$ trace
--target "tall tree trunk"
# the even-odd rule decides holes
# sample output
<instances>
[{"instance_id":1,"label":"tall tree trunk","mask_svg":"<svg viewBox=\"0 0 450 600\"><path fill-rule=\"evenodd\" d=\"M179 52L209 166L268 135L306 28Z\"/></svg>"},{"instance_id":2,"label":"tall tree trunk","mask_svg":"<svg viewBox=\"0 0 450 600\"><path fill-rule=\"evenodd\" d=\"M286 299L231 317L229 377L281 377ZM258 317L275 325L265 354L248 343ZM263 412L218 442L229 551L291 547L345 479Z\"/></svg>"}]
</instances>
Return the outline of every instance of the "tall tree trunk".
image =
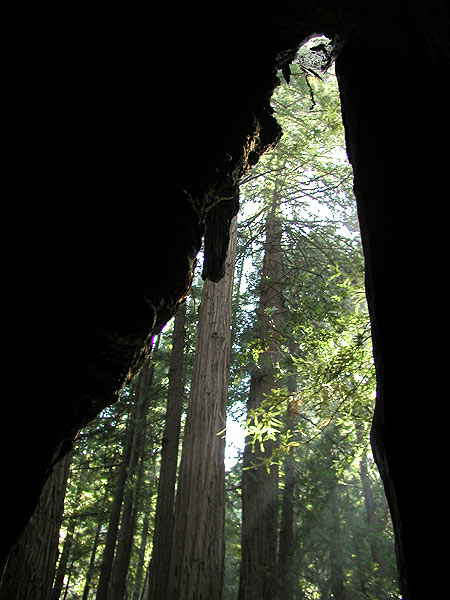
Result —
<instances>
[{"instance_id":1,"label":"tall tree trunk","mask_svg":"<svg viewBox=\"0 0 450 600\"><path fill-rule=\"evenodd\" d=\"M225 483L225 438L219 432L225 430L229 374L231 310L237 235L236 216L232 221L224 278L216 284L205 280L199 314L198 338L194 362L188 411L185 429L174 520L172 549L167 598L171 600L221 600L223 592L225 554L224 549Z\"/></svg>"},{"instance_id":2,"label":"tall tree trunk","mask_svg":"<svg viewBox=\"0 0 450 600\"><path fill-rule=\"evenodd\" d=\"M130 462L132 454L134 438L135 419L135 415L137 408L137 403L135 403L129 416L127 426L125 437L121 463L119 471L109 518L108 527L100 571L100 575L96 595L96 600L108 600L108 594L113 564L115 548L117 539L121 511Z\"/></svg>"},{"instance_id":3,"label":"tall tree trunk","mask_svg":"<svg viewBox=\"0 0 450 600\"><path fill-rule=\"evenodd\" d=\"M149 519L147 514L145 514L143 521L142 531L141 536L141 541L138 554L138 564L137 564L135 581L134 583L133 600L139 600L142 584L145 560L145 552L146 548L149 529Z\"/></svg>"},{"instance_id":4,"label":"tall tree trunk","mask_svg":"<svg viewBox=\"0 0 450 600\"><path fill-rule=\"evenodd\" d=\"M295 462L291 452L285 456L284 463L284 486L282 503L279 548L277 573L278 581L277 590L279 600L294 600L295 596L295 578L294 567L295 547L296 529L294 503L295 471ZM292 400L288 406L286 416L286 427L292 430L295 419L295 402ZM297 388L295 376L290 374L287 383L287 388L290 394L295 394Z\"/></svg>"},{"instance_id":5,"label":"tall tree trunk","mask_svg":"<svg viewBox=\"0 0 450 600\"><path fill-rule=\"evenodd\" d=\"M110 590L108 600L123 600L126 596L126 589L127 575L131 557L133 542L137 519L138 501L136 490L131 487L132 485L130 481L130 488L125 497L119 534L116 553L111 580Z\"/></svg>"},{"instance_id":6,"label":"tall tree trunk","mask_svg":"<svg viewBox=\"0 0 450 600\"><path fill-rule=\"evenodd\" d=\"M75 523L75 519L71 518L69 524L60 557L51 595L51 600L59 600L63 586L69 560L74 539Z\"/></svg>"},{"instance_id":7,"label":"tall tree trunk","mask_svg":"<svg viewBox=\"0 0 450 600\"><path fill-rule=\"evenodd\" d=\"M184 358L186 333L185 329L186 319L186 303L180 306L175 316L169 372L169 383L166 414L161 453L161 462L155 520L152 557L149 572L148 589L149 597L155 600L166 600L167 583L170 560L172 538L175 491L181 421L184 398Z\"/></svg>"},{"instance_id":8,"label":"tall tree trunk","mask_svg":"<svg viewBox=\"0 0 450 600\"><path fill-rule=\"evenodd\" d=\"M265 442L263 447L257 442L247 440L243 460L242 493L242 553L238 600L273 600L276 595L277 514L278 510L278 468L273 463L268 469L264 463L252 468L271 456L275 446L275 441ZM262 352L251 374L250 390L247 405L248 414L259 408L277 386L275 375L275 366L279 359L279 345L282 303L281 298L281 229L277 214L277 191L275 187L270 211L267 218L263 268L261 280L256 333L261 343Z\"/></svg>"},{"instance_id":9,"label":"tall tree trunk","mask_svg":"<svg viewBox=\"0 0 450 600\"><path fill-rule=\"evenodd\" d=\"M88 600L88 597L90 589L93 573L95 563L95 559L100 537L102 522L98 523L98 524L94 540L89 564L88 569L86 575L85 584L83 592L82 600ZM52 600L58 600L59 596L58 597Z\"/></svg>"},{"instance_id":10,"label":"tall tree trunk","mask_svg":"<svg viewBox=\"0 0 450 600\"><path fill-rule=\"evenodd\" d=\"M143 457L145 446L146 420L150 401L154 370L154 358L157 347L156 344L152 353L153 359L147 361L140 371L137 382L137 408L134 425L134 433L123 502L121 526L118 535L116 552L111 581L112 585L107 600L122 600L126 593L126 579L131 556L134 535L136 526L139 497L139 488L143 472Z\"/></svg>"},{"instance_id":11,"label":"tall tree trunk","mask_svg":"<svg viewBox=\"0 0 450 600\"><path fill-rule=\"evenodd\" d=\"M70 453L56 465L52 474L45 485L38 504L34 513L22 536L11 553L2 580L0 591L0 600L45 600L50 599L58 553L59 531L62 519L67 481L72 454Z\"/></svg>"}]
</instances>

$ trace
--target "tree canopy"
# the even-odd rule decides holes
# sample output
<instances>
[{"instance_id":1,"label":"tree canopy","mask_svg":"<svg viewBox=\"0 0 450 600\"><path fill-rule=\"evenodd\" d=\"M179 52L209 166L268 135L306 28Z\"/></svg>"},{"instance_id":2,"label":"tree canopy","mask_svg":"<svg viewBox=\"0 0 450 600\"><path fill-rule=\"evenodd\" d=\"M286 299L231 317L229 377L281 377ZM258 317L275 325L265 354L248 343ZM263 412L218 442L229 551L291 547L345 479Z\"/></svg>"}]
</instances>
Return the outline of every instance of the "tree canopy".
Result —
<instances>
[{"instance_id":1,"label":"tree canopy","mask_svg":"<svg viewBox=\"0 0 450 600\"><path fill-rule=\"evenodd\" d=\"M51 599L147 600L150 580L156 569L157 554L166 536L171 547L172 529L165 515L157 529L158 484L164 477L167 502L174 503L183 446L193 436L225 437L228 446L224 489L225 525L220 535L224 543L223 590L210 600L250 600L258 575L243 576L245 561L266 561L262 548L244 550L251 514L244 510L250 480L261 504L267 489L263 473L271 476L271 494L275 496L272 535L270 598L321 600L328 598L360 600L385 600L399 598L391 523L381 482L370 451L369 434L375 394L375 380L369 320L364 291L364 264L352 187L352 173L346 157L337 85L332 66L325 74L314 64L298 61L285 74L271 102L284 133L276 148L262 157L241 183L231 320L226 326L230 339L229 360L205 369L227 369L227 423L201 435L192 416L184 437L191 386L198 386L193 359L204 335L199 319L204 284L200 266L177 329L174 318L153 342L152 356L132 382L122 390L120 401L108 408L80 433L70 464ZM184 522L183 497L212 498L212 489L189 490L190 480L184 480L174 531L194 536L198 524ZM158 561L158 568L170 572L170 549ZM173 475L167 476L164 456L170 444ZM176 413L169 412L168 394L179 394ZM189 471L201 470L204 459L199 452ZM208 407L200 399L197 410L206 424ZM261 381L259 401L247 401ZM190 576L197 567L195 561L187 567ZM179 592L176 598L196 597Z\"/></svg>"}]
</instances>

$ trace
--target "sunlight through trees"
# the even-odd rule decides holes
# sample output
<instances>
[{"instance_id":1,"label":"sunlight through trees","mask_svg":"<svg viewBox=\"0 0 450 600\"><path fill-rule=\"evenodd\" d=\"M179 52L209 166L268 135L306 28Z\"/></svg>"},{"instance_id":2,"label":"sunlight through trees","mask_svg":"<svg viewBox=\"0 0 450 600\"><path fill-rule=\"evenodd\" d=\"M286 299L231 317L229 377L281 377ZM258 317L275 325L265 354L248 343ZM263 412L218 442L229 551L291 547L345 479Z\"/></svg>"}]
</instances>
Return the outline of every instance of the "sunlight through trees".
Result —
<instances>
[{"instance_id":1,"label":"sunlight through trees","mask_svg":"<svg viewBox=\"0 0 450 600\"><path fill-rule=\"evenodd\" d=\"M123 392L118 403L106 409L83 430L63 474L64 484L59 498L41 503L27 543L16 547L1 587L0 599L24 600L28 591L17 597L15 575L20 565L32 560L37 570L22 577L21 586L30 591L39 584L47 589L45 599L148 600L209 598L213 600L345 600L390 600L399 598L390 516L368 441L374 400L375 380L369 322L364 292L364 268L352 184L352 171L346 159L337 85L332 66L325 74L319 65L297 60L271 101L284 133L279 144L246 175L240 190L240 211L233 231L225 278L217 284L201 280L201 263L187 302L155 341L151 359ZM48 559L45 568L36 559L44 538ZM317 40L312 42L319 60L330 58ZM64 514L60 507L65 488Z\"/></svg>"}]
</instances>

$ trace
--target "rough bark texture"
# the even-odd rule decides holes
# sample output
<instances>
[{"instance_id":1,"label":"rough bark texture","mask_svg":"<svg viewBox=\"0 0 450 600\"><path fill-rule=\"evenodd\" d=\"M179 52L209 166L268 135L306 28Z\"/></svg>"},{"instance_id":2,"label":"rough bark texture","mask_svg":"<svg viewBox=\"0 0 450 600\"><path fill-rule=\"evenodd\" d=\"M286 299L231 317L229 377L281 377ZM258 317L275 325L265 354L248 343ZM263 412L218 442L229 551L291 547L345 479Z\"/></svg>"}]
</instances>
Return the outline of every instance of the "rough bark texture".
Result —
<instances>
[{"instance_id":1,"label":"rough bark texture","mask_svg":"<svg viewBox=\"0 0 450 600\"><path fill-rule=\"evenodd\" d=\"M58 555L59 532L62 519L67 481L71 459L71 455L67 455L55 468L44 489L37 507L20 540L11 553L0 588L0 600L41 600L50 598Z\"/></svg>"},{"instance_id":2,"label":"rough bark texture","mask_svg":"<svg viewBox=\"0 0 450 600\"><path fill-rule=\"evenodd\" d=\"M296 579L295 572L296 528L295 499L295 461L291 451L284 459L284 487L282 501L279 540L279 545L277 569L277 598L280 600L295 600L295 583ZM289 405L285 417L286 428L294 430L295 416ZM297 387L295 374L290 374L286 383L287 390L291 394L295 394Z\"/></svg>"},{"instance_id":3,"label":"rough bark texture","mask_svg":"<svg viewBox=\"0 0 450 600\"><path fill-rule=\"evenodd\" d=\"M223 592L225 557L224 527L225 523L225 438L223 432L226 425L226 409L228 393L233 279L237 240L237 222L233 219L224 278L216 284L205 280L199 312L198 335L192 375L190 396L183 441L183 447L175 509L170 567L166 600L221 600Z\"/></svg>"},{"instance_id":4,"label":"rough bark texture","mask_svg":"<svg viewBox=\"0 0 450 600\"><path fill-rule=\"evenodd\" d=\"M277 69L290 63L300 42L317 31L338 38L343 51L338 66L350 157L353 163L367 265L367 282L374 334L378 397L373 438L394 521L404 599L423 598L422 587L438 580L438 558L422 549L435 547L429 532L441 530L438 486L433 479L417 483L444 454L437 442L445 438L442 374L448 369L439 347L447 335L446 306L443 294L430 291L447 271L445 220L440 218L447 186L448 158L441 149L450 136L447 95L450 61L450 6L443 0L260 0L216 2L210 10L196 4L158 4L158 18L136 8L83 9L82 5L55 13L44 8L19 19L11 57L17 60L8 89L13 95L7 122L12 125L5 171L12 177L8 219L17 249L9 254L4 276L10 339L5 341L8 379L20 381L20 400L4 403L2 418L8 424L20 423L12 439L2 435L3 478L7 484L0 554L0 568L28 521L53 464L69 450L77 431L117 397L119 389L147 356L150 339L173 314L190 287L194 260L207 226L207 214L219 200L232 203L240 176L280 134L270 109L270 96L277 83ZM219 228L206 244L207 259L220 256L227 230ZM439 217L428 224L422 208L435 206ZM213 280L220 276L219 260L204 274ZM153 32L164 24L164 45ZM425 397L434 411L419 411ZM32 364L23 378L23 363Z\"/></svg>"}]
</instances>

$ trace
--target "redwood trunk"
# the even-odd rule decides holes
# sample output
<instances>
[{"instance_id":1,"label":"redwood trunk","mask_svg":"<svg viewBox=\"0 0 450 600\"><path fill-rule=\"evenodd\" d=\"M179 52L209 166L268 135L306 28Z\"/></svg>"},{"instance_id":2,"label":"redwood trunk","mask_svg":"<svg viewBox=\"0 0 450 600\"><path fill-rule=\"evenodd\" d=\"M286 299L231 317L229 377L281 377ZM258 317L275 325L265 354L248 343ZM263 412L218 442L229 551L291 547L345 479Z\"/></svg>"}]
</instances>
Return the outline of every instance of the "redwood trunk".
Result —
<instances>
[{"instance_id":1,"label":"redwood trunk","mask_svg":"<svg viewBox=\"0 0 450 600\"><path fill-rule=\"evenodd\" d=\"M136 409L136 404L130 414L125 437L123 453L109 518L108 527L100 572L99 582L97 587L96 600L108 600L108 593L113 565L115 548L118 534L121 510L123 501L130 462L132 456L134 436L134 417Z\"/></svg>"},{"instance_id":2,"label":"redwood trunk","mask_svg":"<svg viewBox=\"0 0 450 600\"><path fill-rule=\"evenodd\" d=\"M225 275L217 284L205 280L199 314L198 339L194 362L188 411L184 435L183 449L176 503L171 560L167 598L171 600L221 600L224 578L224 557L225 471L224 463L225 439L219 432L225 430L229 369L231 310L236 241L236 219L233 219Z\"/></svg>"},{"instance_id":3,"label":"redwood trunk","mask_svg":"<svg viewBox=\"0 0 450 600\"><path fill-rule=\"evenodd\" d=\"M262 460L270 458L274 448L275 441L265 442L262 448L258 441L253 445L248 439L244 453L242 485L242 554L239 591L239 600L274 600L276 592L277 517L278 509L278 470L276 465L271 465L269 469L265 465L253 467ZM281 229L276 215L277 203L276 189L273 196L271 209L267 219L265 250L258 311L257 336L261 340L262 350L258 363L251 374L250 392L247 405L249 415L253 409L258 409L276 387L275 368L279 355L280 315L282 306L281 299Z\"/></svg>"},{"instance_id":4,"label":"redwood trunk","mask_svg":"<svg viewBox=\"0 0 450 600\"><path fill-rule=\"evenodd\" d=\"M61 462L57 464L52 474L45 485L36 509L19 541L11 552L3 577L0 590L0 600L41 600L50 598L58 553L59 531L62 519L67 481L72 454L68 454Z\"/></svg>"},{"instance_id":5,"label":"redwood trunk","mask_svg":"<svg viewBox=\"0 0 450 600\"><path fill-rule=\"evenodd\" d=\"M133 441L124 495L120 529L118 535L116 551L108 600L122 600L126 594L126 582L131 556L133 541L137 520L137 513L139 498L139 487L143 472L142 456L144 452L145 442L146 420L151 394L151 389L154 371L154 361L148 361L141 370L137 382L137 409L135 417Z\"/></svg>"},{"instance_id":6,"label":"redwood trunk","mask_svg":"<svg viewBox=\"0 0 450 600\"><path fill-rule=\"evenodd\" d=\"M153 549L149 574L149 597L155 600L166 600L167 581L170 562L175 492L179 441L184 395L184 357L185 341L186 305L182 304L175 315L172 343L172 349L169 372L169 384L166 415L161 454L161 462L153 541Z\"/></svg>"}]
</instances>

